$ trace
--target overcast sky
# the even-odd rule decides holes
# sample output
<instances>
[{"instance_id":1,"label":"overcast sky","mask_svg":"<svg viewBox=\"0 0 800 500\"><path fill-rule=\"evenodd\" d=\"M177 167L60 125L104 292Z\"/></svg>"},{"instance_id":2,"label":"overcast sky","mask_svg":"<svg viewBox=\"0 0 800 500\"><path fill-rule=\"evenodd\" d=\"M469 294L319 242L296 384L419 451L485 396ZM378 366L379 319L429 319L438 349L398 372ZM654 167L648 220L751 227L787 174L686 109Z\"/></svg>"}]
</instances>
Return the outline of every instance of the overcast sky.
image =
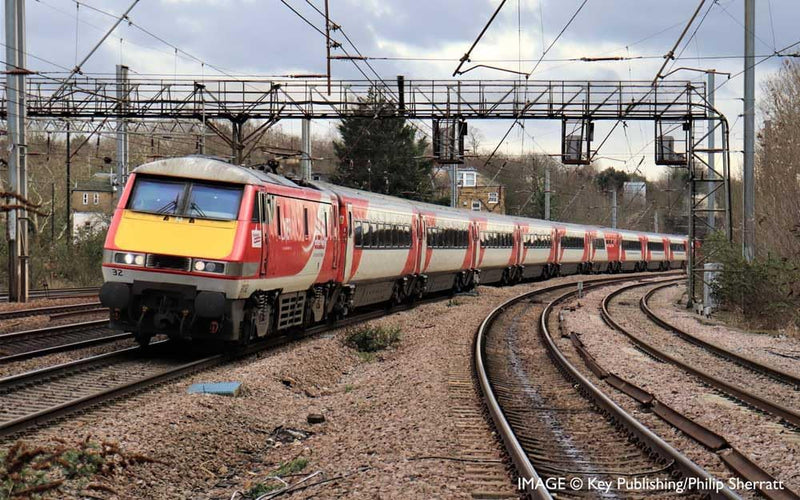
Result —
<instances>
[{"instance_id":1,"label":"overcast sky","mask_svg":"<svg viewBox=\"0 0 800 500\"><path fill-rule=\"evenodd\" d=\"M222 76L214 68L233 75L276 75L325 72L324 38L279 0L141 0L128 17L151 34L123 22L83 69L88 72L113 74L115 63L127 64L135 74L188 75ZM389 58L370 62L381 76L390 80L402 73L406 78L449 79L461 58L501 0L330 0L331 17L365 56ZM530 78L548 80L651 80L668 52L700 0L589 0ZM61 71L81 60L114 22L113 18L91 10L89 5L117 15L127 8L131 0L83 0L80 8L73 0L27 0L29 68L41 71ZM473 62L529 71L584 0L509 0L472 55ZM736 73L742 71L744 0L708 0L694 26L700 25L695 36L680 46L681 59L673 67L687 66ZM800 40L800 0L756 0L756 54L764 57ZM664 171L664 167L652 167L652 127L634 122L624 130L620 127L600 153L607 165L634 170L644 155L644 171L652 178ZM560 122L538 122L515 128L501 148L507 153L560 152ZM718 77L717 106L733 125L734 164L740 164L743 77ZM493 150L511 122L471 122L470 126L483 132L483 148ZM320 29L325 24L312 5L322 9L322 0L285 0ZM333 78L363 78L350 61L333 61ZM638 60L600 63L570 62L563 59L599 56L645 56ZM757 66L757 86L776 72L783 59L775 57ZM514 78L508 73L478 69L460 78ZM336 123L314 123L315 134L331 134ZM672 79L705 79L700 73L679 72ZM286 122L282 125L288 132L299 131L299 123ZM333 38L348 48L342 32L334 32ZM610 124L597 126L601 138ZM800 52L799 44L787 52Z\"/></svg>"}]
</instances>

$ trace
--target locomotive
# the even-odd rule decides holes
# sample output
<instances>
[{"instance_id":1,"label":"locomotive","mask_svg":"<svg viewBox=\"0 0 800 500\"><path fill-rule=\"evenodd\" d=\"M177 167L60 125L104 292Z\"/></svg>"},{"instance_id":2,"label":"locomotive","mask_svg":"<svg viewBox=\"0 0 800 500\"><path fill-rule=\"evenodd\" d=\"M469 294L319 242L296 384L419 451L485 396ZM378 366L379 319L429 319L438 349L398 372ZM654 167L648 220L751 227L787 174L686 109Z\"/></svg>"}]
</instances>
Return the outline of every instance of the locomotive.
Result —
<instances>
[{"instance_id":1,"label":"locomotive","mask_svg":"<svg viewBox=\"0 0 800 500\"><path fill-rule=\"evenodd\" d=\"M363 306L403 304L437 292L469 290L479 284L513 284L525 280L579 273L668 270L686 266L687 237L570 224L456 209L397 198L321 182L295 182L279 175L232 164L206 156L188 156L145 163L132 172L113 215L104 246L100 302L110 310L111 328L133 332L137 341L145 346L156 333L191 341L220 341L242 344L287 330L342 318Z\"/></svg>"}]
</instances>

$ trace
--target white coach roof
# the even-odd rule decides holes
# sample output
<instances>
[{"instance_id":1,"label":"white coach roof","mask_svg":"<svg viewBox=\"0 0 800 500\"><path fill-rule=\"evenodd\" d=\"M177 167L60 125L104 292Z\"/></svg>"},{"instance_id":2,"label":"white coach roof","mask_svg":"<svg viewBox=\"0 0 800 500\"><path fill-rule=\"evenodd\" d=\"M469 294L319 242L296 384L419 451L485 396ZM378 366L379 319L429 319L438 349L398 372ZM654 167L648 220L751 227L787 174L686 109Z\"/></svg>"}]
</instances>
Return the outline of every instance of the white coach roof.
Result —
<instances>
[{"instance_id":1,"label":"white coach roof","mask_svg":"<svg viewBox=\"0 0 800 500\"><path fill-rule=\"evenodd\" d=\"M239 166L206 156L195 155L191 156L163 159L144 164L134 169L132 173L188 178L239 184L261 184L265 182L293 187L300 187L283 177L253 169Z\"/></svg>"}]
</instances>

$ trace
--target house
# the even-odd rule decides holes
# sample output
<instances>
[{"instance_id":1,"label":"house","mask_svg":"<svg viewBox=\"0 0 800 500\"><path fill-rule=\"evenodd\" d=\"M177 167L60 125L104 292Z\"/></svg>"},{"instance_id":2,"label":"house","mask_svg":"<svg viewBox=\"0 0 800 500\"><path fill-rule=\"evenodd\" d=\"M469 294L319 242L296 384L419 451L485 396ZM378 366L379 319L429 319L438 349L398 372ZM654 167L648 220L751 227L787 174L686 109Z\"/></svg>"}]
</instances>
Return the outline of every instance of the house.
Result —
<instances>
[{"instance_id":1,"label":"house","mask_svg":"<svg viewBox=\"0 0 800 500\"><path fill-rule=\"evenodd\" d=\"M93 179L88 181L78 181L75 187L71 190L72 229L73 237L78 236L81 230L86 230L94 232L105 230L107 226L114 208L114 189L108 180Z\"/></svg>"},{"instance_id":2,"label":"house","mask_svg":"<svg viewBox=\"0 0 800 500\"><path fill-rule=\"evenodd\" d=\"M491 180L482 174L474 167L461 167L457 169L458 191L458 196L457 207L477 211L484 211L501 214L505 214L505 190L503 186L491 182Z\"/></svg>"}]
</instances>

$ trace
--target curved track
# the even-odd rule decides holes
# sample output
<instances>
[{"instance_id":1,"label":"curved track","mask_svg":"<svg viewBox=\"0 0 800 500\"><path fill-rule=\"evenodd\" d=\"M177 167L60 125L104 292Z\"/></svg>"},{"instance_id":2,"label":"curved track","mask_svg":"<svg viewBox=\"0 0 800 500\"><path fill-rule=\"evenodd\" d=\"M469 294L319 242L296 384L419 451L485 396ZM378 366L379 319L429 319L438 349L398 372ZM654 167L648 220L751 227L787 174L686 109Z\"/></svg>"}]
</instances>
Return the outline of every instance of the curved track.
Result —
<instances>
[{"instance_id":1,"label":"curved track","mask_svg":"<svg viewBox=\"0 0 800 500\"><path fill-rule=\"evenodd\" d=\"M656 396L605 370L588 352L577 337L572 333L571 339L590 370L597 376L652 411L656 415L715 454L732 472L745 481L751 481L765 498L777 500L799 500L800 496L787 488L775 489L760 485L779 484L776 479L742 453L723 437L683 415L658 400ZM665 352L665 348L673 352L681 351L681 347L673 342L660 344L663 348L657 347L652 339L648 343L624 327L609 312L609 304L615 298L634 289L652 285L647 283L637 283L622 287L605 296L601 304L601 314L606 323L632 340L635 345L653 357L672 364L701 380L705 384L757 409L774 415L785 420L794 419L797 414L794 410L774 403L741 387L732 384L710 374ZM750 370L750 376L793 386L792 376L787 374L789 379L781 380L784 373L697 339L698 341L687 344L690 348L704 350L707 344L717 349L708 349L705 354L718 356ZM648 301L655 291L674 285L674 282L655 286L641 297L638 308L628 308L643 313L650 319ZM671 326L665 328L658 322L658 326L667 329L666 335L679 335ZM740 366L729 366L723 372L730 377L735 367L740 370ZM706 367L712 363L706 361L701 366ZM652 332L653 328L648 327L647 331ZM692 338L687 332L681 332Z\"/></svg>"},{"instance_id":2,"label":"curved track","mask_svg":"<svg viewBox=\"0 0 800 500\"><path fill-rule=\"evenodd\" d=\"M609 326L624 334L640 348L652 356L665 362L672 364L718 390L756 409L772 414L795 428L800 428L800 413L795 409L776 402L749 389L750 386L757 383L761 393L768 393L776 391L774 377L761 376L761 381L754 374L750 377L739 377L737 383L730 382L733 374L733 366L730 371L713 370L709 367L699 368L697 364L686 360L691 359L699 359L688 354L673 354L679 347L658 338L659 334L673 337L673 328L666 328L655 322L645 312L645 308L640 309L629 308L629 311L635 311L645 317L650 324L655 324L655 328L648 328L646 340L643 333L633 333L631 328L624 327L616 316L612 315L609 309L614 299L623 294L646 284L633 284L615 290L604 297L601 308L603 318ZM755 362L718 348L714 354L737 364L741 364L757 374L768 368ZM711 344L696 342L687 345L707 349ZM791 377L787 374L780 372L782 377ZM760 366L760 370L753 368ZM772 372L779 373L777 369Z\"/></svg>"},{"instance_id":3,"label":"curved track","mask_svg":"<svg viewBox=\"0 0 800 500\"><path fill-rule=\"evenodd\" d=\"M575 288L574 284L553 286L518 296L495 309L484 321L477 332L474 353L476 373L491 416L520 477L532 481L525 490L535 498L552 498L543 481L569 477L566 485L558 487L558 496L628 496L638 493L626 489L603 492L589 486L591 481L610 481L616 486L616 479L631 476L650 481L669 481L673 473L713 483L713 477L636 420L606 396L576 369L560 351L549 332L548 324L553 305L573 295L574 291L562 293L565 288ZM541 344L533 346L520 340L518 333L534 316L537 308ZM718 492L704 490L687 492L691 496L713 496L727 498L738 498L732 491L724 489ZM676 496L673 488L637 492L646 496ZM621 280L617 278L586 281L586 288ZM529 367L535 367L536 373L527 373ZM550 302L543 305L541 297Z\"/></svg>"},{"instance_id":4,"label":"curved track","mask_svg":"<svg viewBox=\"0 0 800 500\"><path fill-rule=\"evenodd\" d=\"M705 349L724 359L738 364L753 371L772 378L787 385L800 389L800 377L733 352L710 342L704 340L674 325L655 313L649 305L649 301L655 293L676 285L674 284L666 284L653 287L639 300L639 308L655 323L665 329L670 331L682 339Z\"/></svg>"}]
</instances>

